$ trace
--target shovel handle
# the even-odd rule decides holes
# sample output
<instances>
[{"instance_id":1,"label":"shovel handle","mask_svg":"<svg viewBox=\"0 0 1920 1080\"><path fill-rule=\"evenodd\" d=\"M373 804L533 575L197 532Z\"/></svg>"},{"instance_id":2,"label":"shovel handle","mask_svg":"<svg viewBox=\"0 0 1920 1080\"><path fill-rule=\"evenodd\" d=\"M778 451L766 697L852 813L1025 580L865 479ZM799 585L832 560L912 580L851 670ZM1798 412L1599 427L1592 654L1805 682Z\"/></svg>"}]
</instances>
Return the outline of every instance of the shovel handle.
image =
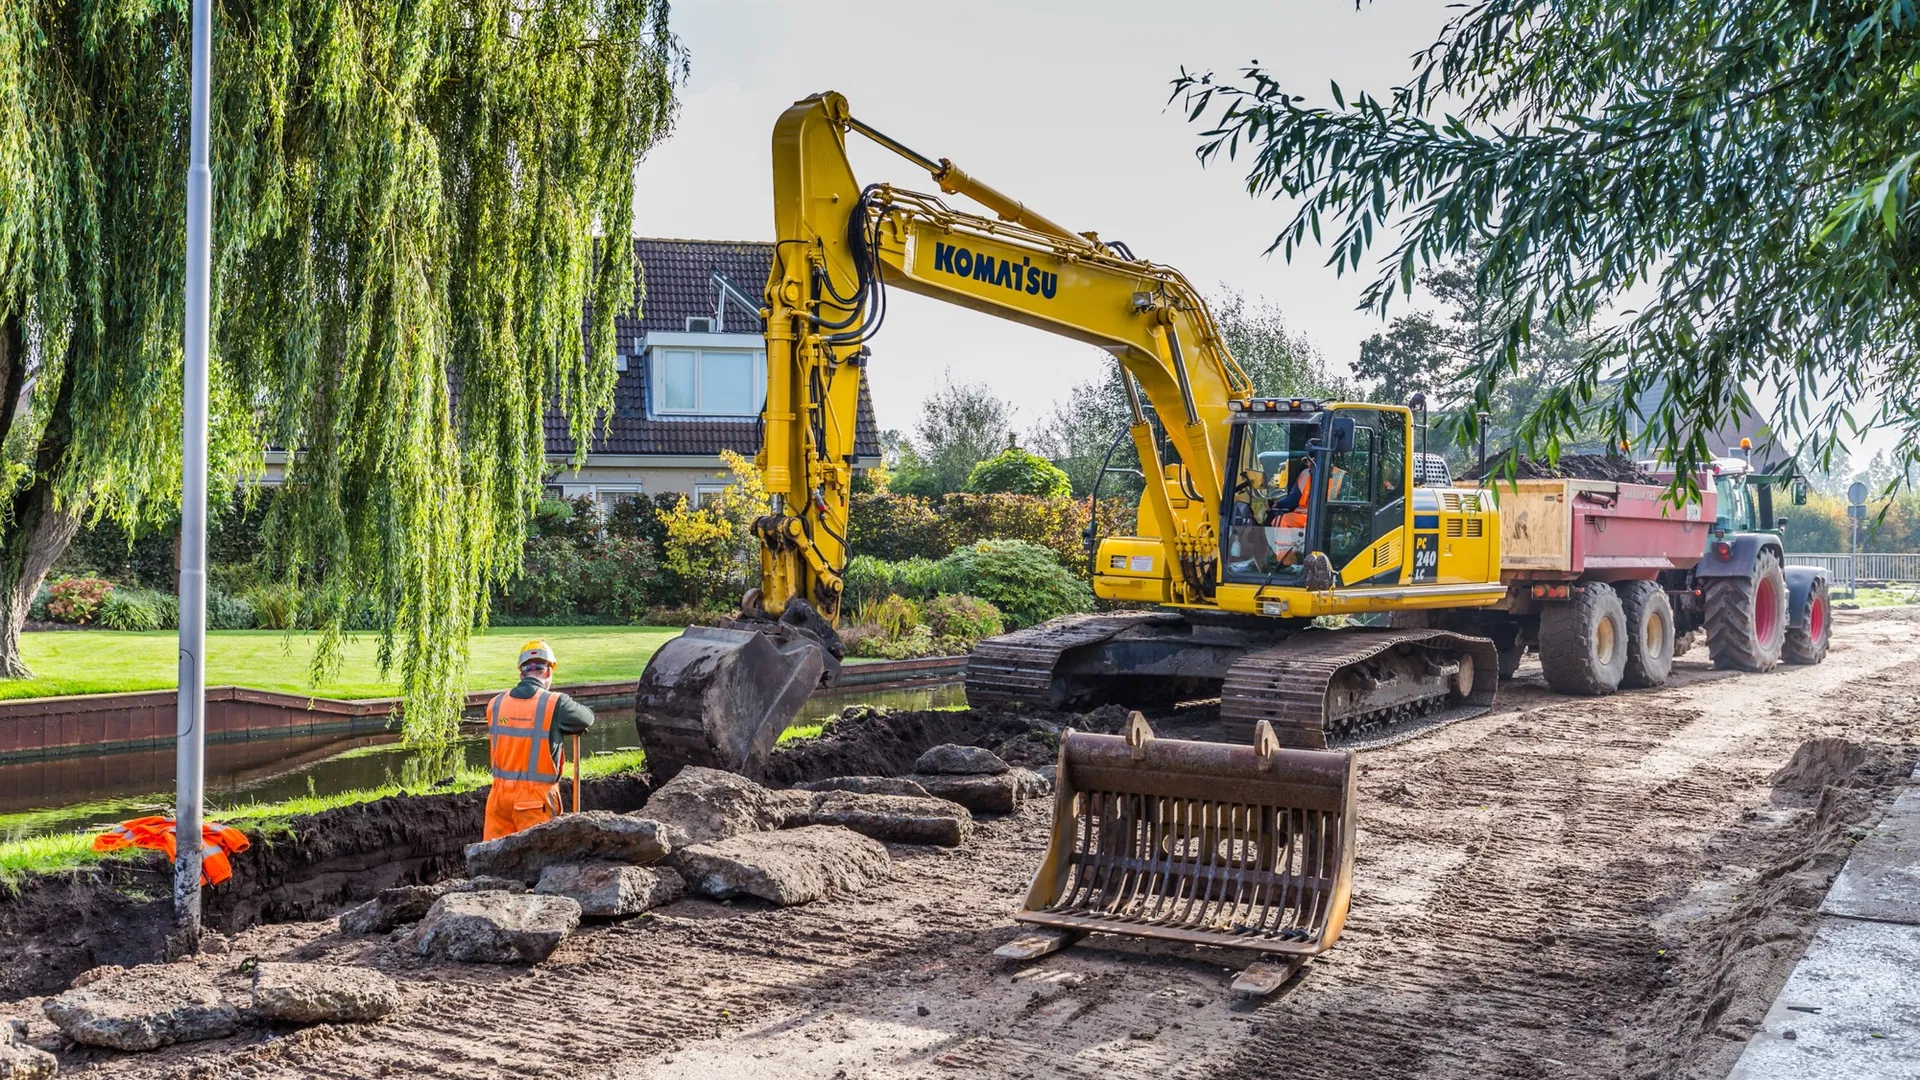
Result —
<instances>
[{"instance_id":1,"label":"shovel handle","mask_svg":"<svg viewBox=\"0 0 1920 1080\"><path fill-rule=\"evenodd\" d=\"M574 812L579 812L581 808L580 737L577 733L571 737L572 745L573 800L572 805Z\"/></svg>"}]
</instances>

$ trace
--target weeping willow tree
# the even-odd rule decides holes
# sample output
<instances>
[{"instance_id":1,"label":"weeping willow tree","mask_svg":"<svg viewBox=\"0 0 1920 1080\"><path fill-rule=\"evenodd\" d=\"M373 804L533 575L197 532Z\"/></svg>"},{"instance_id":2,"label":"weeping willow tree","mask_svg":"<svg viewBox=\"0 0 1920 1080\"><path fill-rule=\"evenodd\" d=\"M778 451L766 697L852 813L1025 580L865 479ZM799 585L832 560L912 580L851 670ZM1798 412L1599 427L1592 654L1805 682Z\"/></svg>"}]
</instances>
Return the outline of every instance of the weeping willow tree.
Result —
<instances>
[{"instance_id":1,"label":"weeping willow tree","mask_svg":"<svg viewBox=\"0 0 1920 1080\"><path fill-rule=\"evenodd\" d=\"M409 733L425 737L452 730L465 674L466 643L494 582L514 572L544 463L544 415L557 408L582 447L612 400L613 321L582 319L583 310L625 310L636 292L632 252L633 166L669 130L686 64L659 0L222 0L214 17L214 490L258 470L266 447L289 450L285 491L275 500L267 537L321 632L318 665L324 669L351 617L373 615L383 663L401 672ZM137 528L171 516L179 491L190 0L12 0L0 5L0 427L8 454L0 486L0 670L24 677L18 637L35 590L82 521L104 516Z\"/></svg>"}]
</instances>

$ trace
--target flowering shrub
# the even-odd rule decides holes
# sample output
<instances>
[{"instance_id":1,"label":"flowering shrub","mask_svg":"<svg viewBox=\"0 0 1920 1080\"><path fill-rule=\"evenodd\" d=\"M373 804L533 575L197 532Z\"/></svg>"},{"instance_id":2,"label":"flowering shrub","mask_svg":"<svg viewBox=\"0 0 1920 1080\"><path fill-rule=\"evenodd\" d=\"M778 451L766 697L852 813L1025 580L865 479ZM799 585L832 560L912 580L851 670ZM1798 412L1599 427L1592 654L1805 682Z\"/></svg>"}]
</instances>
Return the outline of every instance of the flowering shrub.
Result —
<instances>
[{"instance_id":1,"label":"flowering shrub","mask_svg":"<svg viewBox=\"0 0 1920 1080\"><path fill-rule=\"evenodd\" d=\"M92 622L113 590L112 583L96 578L69 578L52 584L47 610L49 616L53 621L83 625Z\"/></svg>"},{"instance_id":2,"label":"flowering shrub","mask_svg":"<svg viewBox=\"0 0 1920 1080\"><path fill-rule=\"evenodd\" d=\"M759 571L759 542L750 533L751 522L771 511L761 476L752 462L728 450L721 455L735 479L721 494L703 506L695 506L683 495L671 509L661 514L665 529L664 564L684 582L687 602L697 607L723 607L737 602L744 589L755 582Z\"/></svg>"}]
</instances>

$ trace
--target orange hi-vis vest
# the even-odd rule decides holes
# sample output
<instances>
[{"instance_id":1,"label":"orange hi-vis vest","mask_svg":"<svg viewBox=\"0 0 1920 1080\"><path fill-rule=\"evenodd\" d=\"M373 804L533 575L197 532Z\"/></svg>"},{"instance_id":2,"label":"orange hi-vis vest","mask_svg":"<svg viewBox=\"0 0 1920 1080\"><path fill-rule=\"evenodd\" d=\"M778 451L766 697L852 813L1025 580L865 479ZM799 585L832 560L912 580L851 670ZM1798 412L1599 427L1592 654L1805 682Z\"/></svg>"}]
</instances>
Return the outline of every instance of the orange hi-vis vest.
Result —
<instances>
[{"instance_id":1,"label":"orange hi-vis vest","mask_svg":"<svg viewBox=\"0 0 1920 1080\"><path fill-rule=\"evenodd\" d=\"M94 838L92 846L96 852L108 852L133 847L163 851L171 863L176 854L176 824L174 819L163 816L150 816L130 820ZM240 830L214 822L205 822L202 826L202 885L217 885L232 877L229 855L245 852L251 843Z\"/></svg>"},{"instance_id":2,"label":"orange hi-vis vest","mask_svg":"<svg viewBox=\"0 0 1920 1080\"><path fill-rule=\"evenodd\" d=\"M488 798L483 839L490 840L522 830L552 818L559 810L558 784L562 771L550 740L558 699L551 691L541 691L528 698L515 698L505 691L491 700L487 707L490 760L493 782Z\"/></svg>"},{"instance_id":3,"label":"orange hi-vis vest","mask_svg":"<svg viewBox=\"0 0 1920 1080\"><path fill-rule=\"evenodd\" d=\"M1307 524L1307 505L1311 495L1312 483L1312 473L1310 469L1303 468L1296 479L1296 486L1300 490L1299 507L1282 515L1281 522L1282 527L1293 528L1305 528ZM1328 491L1328 500L1337 500L1342 489L1345 471L1336 467L1332 470L1332 478Z\"/></svg>"}]
</instances>

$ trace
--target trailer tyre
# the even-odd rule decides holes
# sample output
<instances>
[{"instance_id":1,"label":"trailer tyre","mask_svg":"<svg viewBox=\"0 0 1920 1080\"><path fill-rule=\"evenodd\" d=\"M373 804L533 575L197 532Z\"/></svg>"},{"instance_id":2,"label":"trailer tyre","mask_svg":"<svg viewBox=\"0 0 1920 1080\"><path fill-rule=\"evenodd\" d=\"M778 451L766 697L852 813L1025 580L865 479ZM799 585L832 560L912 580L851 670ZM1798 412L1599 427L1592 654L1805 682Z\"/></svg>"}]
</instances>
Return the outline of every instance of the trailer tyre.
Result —
<instances>
[{"instance_id":1,"label":"trailer tyre","mask_svg":"<svg viewBox=\"0 0 1920 1080\"><path fill-rule=\"evenodd\" d=\"M1717 668L1759 672L1768 671L1780 662L1786 635L1787 611L1787 591L1780 559L1772 549L1762 549L1756 556L1753 572L1747 577L1707 578L1705 593L1705 626L1708 650Z\"/></svg>"},{"instance_id":2,"label":"trailer tyre","mask_svg":"<svg viewBox=\"0 0 1920 1080\"><path fill-rule=\"evenodd\" d=\"M1583 585L1567 602L1548 605L1541 613L1538 645L1543 671L1550 687L1559 693L1592 696L1611 694L1619 687L1627 663L1628 643L1627 622L1619 595L1609 586L1600 582Z\"/></svg>"},{"instance_id":3,"label":"trailer tyre","mask_svg":"<svg viewBox=\"0 0 1920 1080\"><path fill-rule=\"evenodd\" d=\"M1805 624L1797 629L1790 627L1785 634L1783 655L1788 664L1820 664L1826 657L1830 645L1832 611L1829 600L1829 585L1822 580L1815 582L1809 600Z\"/></svg>"},{"instance_id":4,"label":"trailer tyre","mask_svg":"<svg viewBox=\"0 0 1920 1080\"><path fill-rule=\"evenodd\" d=\"M1671 605L1665 591L1656 581L1631 581L1617 586L1627 627L1627 659L1620 685L1626 688L1649 688L1663 685L1668 679L1674 657L1674 625Z\"/></svg>"}]
</instances>

